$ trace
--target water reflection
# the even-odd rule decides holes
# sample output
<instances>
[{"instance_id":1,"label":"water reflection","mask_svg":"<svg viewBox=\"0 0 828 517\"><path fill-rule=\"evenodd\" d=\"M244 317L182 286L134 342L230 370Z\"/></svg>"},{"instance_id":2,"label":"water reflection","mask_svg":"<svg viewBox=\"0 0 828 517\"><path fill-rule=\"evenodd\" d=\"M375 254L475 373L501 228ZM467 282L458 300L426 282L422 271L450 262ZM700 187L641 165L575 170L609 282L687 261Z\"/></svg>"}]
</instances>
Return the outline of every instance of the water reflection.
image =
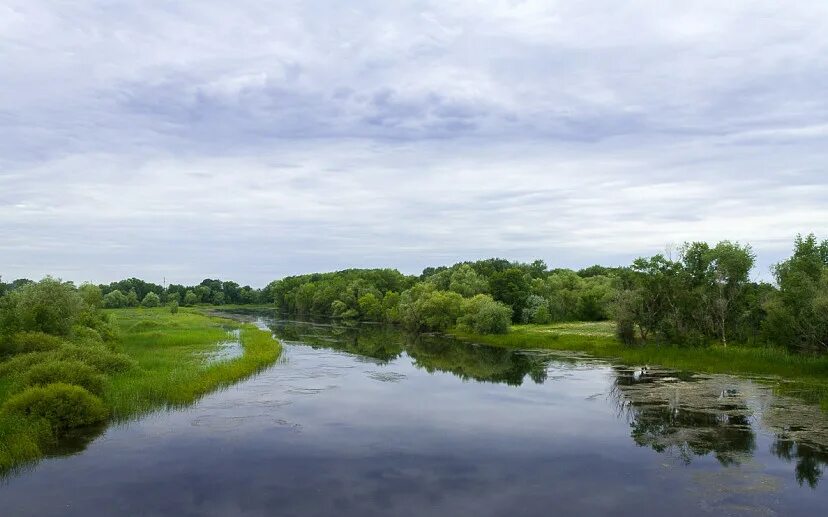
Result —
<instances>
[{"instance_id":1,"label":"water reflection","mask_svg":"<svg viewBox=\"0 0 828 517\"><path fill-rule=\"evenodd\" d=\"M828 463L828 419L822 411L799 400L774 395L771 388L753 381L724 375L700 375L655 368L613 367L609 394L619 417L628 423L632 440L638 445L678 458L685 465L691 464L695 458L711 456L723 467L738 466L754 457L757 447L757 428L759 424L775 436L769 451L777 457L795 465L795 478L800 485L817 486ZM268 323L276 335L283 339L370 357L383 364L407 354L415 366L429 372L449 373L464 380L520 386L529 380L541 385L547 380L550 363L577 362L577 358L539 353L516 351L490 346L465 344L445 336L408 334L391 327L372 325L347 326L276 319Z\"/></svg>"},{"instance_id":2,"label":"water reflection","mask_svg":"<svg viewBox=\"0 0 828 517\"><path fill-rule=\"evenodd\" d=\"M516 352L493 346L463 344L449 337L435 334L417 334L402 332L396 328L379 325L336 325L314 322L301 322L286 320L277 320L268 324L272 331L283 340L303 343L315 347L329 348L376 359L381 365L396 359L405 352L413 361L414 365L430 373L437 372L450 373L465 380L498 383L519 386L528 378L540 385L547 379L547 369L552 357L548 355Z\"/></svg>"},{"instance_id":3,"label":"water reflection","mask_svg":"<svg viewBox=\"0 0 828 517\"><path fill-rule=\"evenodd\" d=\"M723 466L737 465L753 457L757 443L755 424L758 419L775 437L770 451L778 457L796 465L795 474L798 484L816 487L828 462L828 442L824 441L826 415L819 410L800 401L774 396L769 388L749 381L728 376L691 375L666 370L634 369L616 367L611 394L620 414L631 426L631 436L637 445L649 447L658 452L673 454L689 465L695 457L711 455ZM806 425L796 426L790 425L806 415L809 420Z\"/></svg>"}]
</instances>

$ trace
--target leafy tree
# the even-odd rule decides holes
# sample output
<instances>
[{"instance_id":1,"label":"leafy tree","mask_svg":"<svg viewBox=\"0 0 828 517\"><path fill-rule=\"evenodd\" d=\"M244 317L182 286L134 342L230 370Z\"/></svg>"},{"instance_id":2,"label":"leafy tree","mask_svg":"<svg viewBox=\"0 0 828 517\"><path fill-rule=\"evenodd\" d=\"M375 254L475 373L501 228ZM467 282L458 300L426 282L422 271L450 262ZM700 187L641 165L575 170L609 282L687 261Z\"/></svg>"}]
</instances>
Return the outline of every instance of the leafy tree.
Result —
<instances>
[{"instance_id":1,"label":"leafy tree","mask_svg":"<svg viewBox=\"0 0 828 517\"><path fill-rule=\"evenodd\" d=\"M192 306L198 303L199 299L197 295L191 290L187 290L184 297L183 301L183 305L188 306Z\"/></svg>"},{"instance_id":2,"label":"leafy tree","mask_svg":"<svg viewBox=\"0 0 828 517\"><path fill-rule=\"evenodd\" d=\"M766 335L773 341L794 349L827 351L828 347L828 240L820 242L811 234L806 237L797 236L792 257L775 266L774 274L779 287L778 292L766 303L767 318L763 325Z\"/></svg>"},{"instance_id":3,"label":"leafy tree","mask_svg":"<svg viewBox=\"0 0 828 517\"><path fill-rule=\"evenodd\" d=\"M148 292L142 301L141 305L148 308L157 307L160 305L161 301L159 295L153 292Z\"/></svg>"},{"instance_id":4,"label":"leafy tree","mask_svg":"<svg viewBox=\"0 0 828 517\"><path fill-rule=\"evenodd\" d=\"M447 288L449 290L457 293L464 297L469 297L488 292L489 287L486 279L477 274L473 268L467 264L463 264L451 272Z\"/></svg>"},{"instance_id":5,"label":"leafy tree","mask_svg":"<svg viewBox=\"0 0 828 517\"><path fill-rule=\"evenodd\" d=\"M512 309L514 318L519 318L525 308L527 299L530 293L529 288L529 283L526 275L522 269L512 267L495 274L491 276L490 282L491 292L494 299L504 303Z\"/></svg>"},{"instance_id":6,"label":"leafy tree","mask_svg":"<svg viewBox=\"0 0 828 517\"><path fill-rule=\"evenodd\" d=\"M0 326L5 332L24 331L37 331L59 336L68 336L79 319L85 303L73 285L47 276L39 282L26 284L3 297L4 302L0 307Z\"/></svg>"},{"instance_id":7,"label":"leafy tree","mask_svg":"<svg viewBox=\"0 0 828 517\"><path fill-rule=\"evenodd\" d=\"M382 303L378 297L372 292L368 292L358 298L359 312L363 320L374 321L383 321L383 310Z\"/></svg>"},{"instance_id":8,"label":"leafy tree","mask_svg":"<svg viewBox=\"0 0 828 517\"><path fill-rule=\"evenodd\" d=\"M91 307L98 308L102 307L103 301L103 296L101 288L96 285L89 283L83 283L78 289L79 294L87 305Z\"/></svg>"},{"instance_id":9,"label":"leafy tree","mask_svg":"<svg viewBox=\"0 0 828 517\"><path fill-rule=\"evenodd\" d=\"M122 293L121 291L116 289L110 292L103 296L102 301L103 307L110 308L120 308L128 306L128 301L127 296Z\"/></svg>"},{"instance_id":10,"label":"leafy tree","mask_svg":"<svg viewBox=\"0 0 828 517\"><path fill-rule=\"evenodd\" d=\"M137 294L135 290L130 290L127 294L126 296L127 300L127 306L130 307L137 307L139 304L139 299Z\"/></svg>"},{"instance_id":11,"label":"leafy tree","mask_svg":"<svg viewBox=\"0 0 828 517\"><path fill-rule=\"evenodd\" d=\"M471 298L467 299L462 302L462 313L457 320L458 324L480 334L502 334L508 332L512 317L512 309L502 303L495 301L491 296L483 294L479 294Z\"/></svg>"}]
</instances>

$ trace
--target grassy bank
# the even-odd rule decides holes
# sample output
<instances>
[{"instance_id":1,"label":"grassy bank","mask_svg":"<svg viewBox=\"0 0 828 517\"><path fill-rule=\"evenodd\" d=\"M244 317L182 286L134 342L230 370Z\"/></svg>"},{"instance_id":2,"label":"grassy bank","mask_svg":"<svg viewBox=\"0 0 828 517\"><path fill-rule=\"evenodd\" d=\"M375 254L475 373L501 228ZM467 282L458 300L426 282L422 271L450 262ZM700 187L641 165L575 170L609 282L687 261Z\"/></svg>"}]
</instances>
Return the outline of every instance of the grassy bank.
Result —
<instances>
[{"instance_id":1,"label":"grassy bank","mask_svg":"<svg viewBox=\"0 0 828 517\"><path fill-rule=\"evenodd\" d=\"M116 342L105 347L67 343L54 350L17 355L0 362L0 406L25 389L32 370L62 361L70 355L76 367L91 367L96 392L105 407L107 421L121 421L159 408L183 406L214 390L231 384L256 373L274 362L282 349L269 333L250 325L205 315L194 309L184 309L173 315L165 308L152 309L120 309L109 311L110 321L119 333ZM1 412L0 417L0 472L34 461L61 445L59 438L63 433L46 419ZM241 355L224 360L216 360L214 354L222 349L229 340L239 340Z\"/></svg>"},{"instance_id":2,"label":"grassy bank","mask_svg":"<svg viewBox=\"0 0 828 517\"><path fill-rule=\"evenodd\" d=\"M588 353L592 356L630 365L656 365L679 370L752 376L775 376L782 381L779 386L780 390L820 403L823 408L828 410L828 355L815 356L791 353L781 348L734 346L725 347L718 345L701 348L649 344L632 346L623 345L614 337L614 326L612 322L580 322L548 325L515 325L507 335L481 335L458 332L454 334L460 339L499 346L526 349L546 349Z\"/></svg>"}]
</instances>

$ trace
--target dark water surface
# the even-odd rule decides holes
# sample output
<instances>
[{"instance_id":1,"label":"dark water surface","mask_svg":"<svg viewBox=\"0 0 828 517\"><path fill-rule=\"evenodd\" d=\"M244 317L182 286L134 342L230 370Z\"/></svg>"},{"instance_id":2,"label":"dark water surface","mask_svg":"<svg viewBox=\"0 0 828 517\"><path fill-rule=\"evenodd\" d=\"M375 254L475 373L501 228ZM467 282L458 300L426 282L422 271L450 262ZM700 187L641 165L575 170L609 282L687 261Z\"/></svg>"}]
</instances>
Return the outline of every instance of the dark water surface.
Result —
<instances>
[{"instance_id":1,"label":"dark water surface","mask_svg":"<svg viewBox=\"0 0 828 517\"><path fill-rule=\"evenodd\" d=\"M187 410L164 411L109 429L75 456L48 459L0 484L0 516L221 515L461 516L578 515L824 515L828 504L828 481L821 478L828 461L828 423L819 409L774 394L761 382L725 376L699 376L665 371L615 367L603 362L552 353L513 352L490 347L467 345L436 336L408 336L393 330L366 326L355 328L262 319L285 344L280 362L254 378L208 396Z\"/></svg>"}]
</instances>

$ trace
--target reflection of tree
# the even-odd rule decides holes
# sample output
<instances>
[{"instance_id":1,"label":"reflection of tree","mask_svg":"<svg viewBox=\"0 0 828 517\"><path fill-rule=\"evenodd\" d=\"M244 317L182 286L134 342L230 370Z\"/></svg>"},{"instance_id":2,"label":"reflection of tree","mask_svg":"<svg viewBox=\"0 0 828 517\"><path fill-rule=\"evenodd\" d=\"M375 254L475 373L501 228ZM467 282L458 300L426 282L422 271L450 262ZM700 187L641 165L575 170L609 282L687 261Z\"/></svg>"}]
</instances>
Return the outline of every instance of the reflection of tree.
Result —
<instances>
[{"instance_id":1,"label":"reflection of tree","mask_svg":"<svg viewBox=\"0 0 828 517\"><path fill-rule=\"evenodd\" d=\"M418 336L409 340L407 351L414 360L414 364L429 372L438 371L451 373L465 380L470 379L478 381L521 385L528 374L535 383L542 384L546 379L549 359L541 357L518 353L506 349L488 346L465 344L449 338L434 336Z\"/></svg>"},{"instance_id":2,"label":"reflection of tree","mask_svg":"<svg viewBox=\"0 0 828 517\"><path fill-rule=\"evenodd\" d=\"M328 348L368 357L384 362L388 362L397 358L402 352L405 341L402 333L392 327L376 325L336 325L307 322L285 321L275 321L270 326L271 330L281 339L289 341L298 341L316 348Z\"/></svg>"},{"instance_id":3,"label":"reflection of tree","mask_svg":"<svg viewBox=\"0 0 828 517\"><path fill-rule=\"evenodd\" d=\"M404 351L410 355L415 365L429 372L439 371L453 374L465 380L470 379L478 381L521 385L527 375L536 383L544 383L550 358L516 352L501 348L465 343L447 336L428 334L413 334L404 332L394 327L367 324L343 325L288 321L274 321L270 327L280 339L305 343L313 347L328 348L369 357L384 362L394 361Z\"/></svg>"},{"instance_id":4,"label":"reflection of tree","mask_svg":"<svg viewBox=\"0 0 828 517\"><path fill-rule=\"evenodd\" d=\"M647 446L658 452L675 451L686 463L690 463L693 457L711 454L723 465L738 463L740 458L752 455L756 446L755 436L749 420L749 409L736 391L723 389L707 384L703 380L683 381L663 372L641 371L634 372L617 368L613 392L617 405L630 424L632 437L639 446Z\"/></svg>"},{"instance_id":5,"label":"reflection of tree","mask_svg":"<svg viewBox=\"0 0 828 517\"><path fill-rule=\"evenodd\" d=\"M779 435L770 450L778 457L796 463L795 470L795 475L797 480L800 485L807 483L812 489L816 487L823 473L825 466L828 465L828 451L822 448L807 443L795 441Z\"/></svg>"}]
</instances>

